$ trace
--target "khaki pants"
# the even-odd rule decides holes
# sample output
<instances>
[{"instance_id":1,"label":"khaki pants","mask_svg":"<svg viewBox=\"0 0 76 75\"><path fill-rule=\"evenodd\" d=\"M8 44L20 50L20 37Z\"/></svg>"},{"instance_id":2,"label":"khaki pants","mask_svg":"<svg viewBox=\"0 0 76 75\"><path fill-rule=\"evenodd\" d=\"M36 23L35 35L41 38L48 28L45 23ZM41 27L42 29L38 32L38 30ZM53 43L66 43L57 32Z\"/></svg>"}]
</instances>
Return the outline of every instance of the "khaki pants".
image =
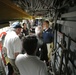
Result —
<instances>
[{"instance_id":1,"label":"khaki pants","mask_svg":"<svg viewBox=\"0 0 76 75\"><path fill-rule=\"evenodd\" d=\"M14 71L14 75L20 75L19 71L15 64L15 59L10 59L9 57L9 61L12 66Z\"/></svg>"},{"instance_id":2,"label":"khaki pants","mask_svg":"<svg viewBox=\"0 0 76 75\"><path fill-rule=\"evenodd\" d=\"M51 59L53 47L53 43L48 43L47 46L48 54L49 62Z\"/></svg>"}]
</instances>

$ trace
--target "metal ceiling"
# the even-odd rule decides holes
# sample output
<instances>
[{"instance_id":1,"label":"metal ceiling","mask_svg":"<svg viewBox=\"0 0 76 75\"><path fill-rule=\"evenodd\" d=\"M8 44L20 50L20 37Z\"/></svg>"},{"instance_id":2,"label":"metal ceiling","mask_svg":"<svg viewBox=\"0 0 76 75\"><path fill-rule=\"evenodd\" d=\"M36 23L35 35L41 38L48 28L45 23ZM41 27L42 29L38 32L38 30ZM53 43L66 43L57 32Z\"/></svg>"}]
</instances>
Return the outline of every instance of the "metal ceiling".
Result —
<instances>
[{"instance_id":1,"label":"metal ceiling","mask_svg":"<svg viewBox=\"0 0 76 75\"><path fill-rule=\"evenodd\" d=\"M64 6L68 7L70 3L72 5L73 3L73 6L76 1L74 0L10 0L13 2L19 7L28 13L33 16L51 16L51 14L55 13L56 9L60 9L66 7Z\"/></svg>"},{"instance_id":2,"label":"metal ceiling","mask_svg":"<svg viewBox=\"0 0 76 75\"><path fill-rule=\"evenodd\" d=\"M45 15L46 16L50 14L49 11L51 11L51 8L54 8L52 6L55 0L10 0L12 1L18 6L21 8L25 11L34 16L41 16Z\"/></svg>"}]
</instances>

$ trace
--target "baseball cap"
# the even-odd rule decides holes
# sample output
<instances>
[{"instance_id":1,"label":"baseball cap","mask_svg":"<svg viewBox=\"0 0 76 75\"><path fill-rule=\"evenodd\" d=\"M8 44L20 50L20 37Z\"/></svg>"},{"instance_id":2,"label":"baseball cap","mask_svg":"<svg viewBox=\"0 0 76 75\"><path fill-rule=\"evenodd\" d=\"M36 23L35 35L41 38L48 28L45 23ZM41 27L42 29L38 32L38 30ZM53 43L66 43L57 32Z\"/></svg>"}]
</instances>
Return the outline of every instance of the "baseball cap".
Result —
<instances>
[{"instance_id":1,"label":"baseball cap","mask_svg":"<svg viewBox=\"0 0 76 75\"><path fill-rule=\"evenodd\" d=\"M20 23L18 22L14 22L11 26L11 27L16 28L22 28Z\"/></svg>"}]
</instances>

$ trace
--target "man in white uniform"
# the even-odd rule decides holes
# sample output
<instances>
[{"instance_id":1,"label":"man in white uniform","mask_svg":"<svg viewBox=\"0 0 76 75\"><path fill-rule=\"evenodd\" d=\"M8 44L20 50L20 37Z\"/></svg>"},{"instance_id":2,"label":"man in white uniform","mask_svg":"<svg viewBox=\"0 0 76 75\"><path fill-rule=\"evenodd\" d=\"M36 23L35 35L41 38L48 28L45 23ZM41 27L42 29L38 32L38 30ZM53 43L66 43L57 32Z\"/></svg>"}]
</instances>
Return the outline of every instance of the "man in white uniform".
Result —
<instances>
[{"instance_id":1,"label":"man in white uniform","mask_svg":"<svg viewBox=\"0 0 76 75\"><path fill-rule=\"evenodd\" d=\"M7 33L7 34L4 41L4 46L7 50L7 56L9 59L9 61L12 66L14 71L14 75L19 75L19 73L15 64L15 59L18 54L21 53L22 48L22 44L20 39L18 35L19 35L21 31L21 27L19 22L14 22L11 26L13 29ZM11 73L11 75L12 75L12 74Z\"/></svg>"},{"instance_id":2,"label":"man in white uniform","mask_svg":"<svg viewBox=\"0 0 76 75\"><path fill-rule=\"evenodd\" d=\"M24 54L19 54L17 57L15 62L17 67L18 67L19 71L20 71L20 75L47 75L47 69L46 64L42 61L36 56L35 56L37 45L37 41L38 43L36 36L34 35L30 35L26 36L26 37L23 41L23 45L22 43L23 49L27 52Z\"/></svg>"}]
</instances>

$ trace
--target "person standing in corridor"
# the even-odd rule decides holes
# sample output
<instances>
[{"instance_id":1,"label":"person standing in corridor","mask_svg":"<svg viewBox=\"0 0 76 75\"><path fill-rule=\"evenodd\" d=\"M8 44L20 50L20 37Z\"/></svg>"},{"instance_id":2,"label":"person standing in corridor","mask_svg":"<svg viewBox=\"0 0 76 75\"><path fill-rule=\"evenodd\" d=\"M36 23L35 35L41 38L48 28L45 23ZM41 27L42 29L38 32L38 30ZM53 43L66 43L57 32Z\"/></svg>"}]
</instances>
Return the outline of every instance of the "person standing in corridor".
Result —
<instances>
[{"instance_id":1,"label":"person standing in corridor","mask_svg":"<svg viewBox=\"0 0 76 75\"><path fill-rule=\"evenodd\" d=\"M52 30L53 29L50 29L49 25L49 21L45 20L47 21L44 21L42 25L43 29L43 42L47 44L48 43L54 42L53 41L53 35L54 37Z\"/></svg>"},{"instance_id":2,"label":"person standing in corridor","mask_svg":"<svg viewBox=\"0 0 76 75\"><path fill-rule=\"evenodd\" d=\"M35 55L36 53L36 52L38 41L36 37L37 36L32 35L28 35L28 36L25 37L27 38L24 38L22 46L23 46L23 49L27 52L24 54L19 54L17 57L15 62L17 67L18 67L19 71L20 71L20 75L47 75L47 69L46 64L42 61Z\"/></svg>"},{"instance_id":3,"label":"person standing in corridor","mask_svg":"<svg viewBox=\"0 0 76 75\"><path fill-rule=\"evenodd\" d=\"M21 53L22 47L22 43L18 35L21 33L21 28L22 28L19 22L14 22L11 26L12 30L8 32L6 36L5 35L4 46L7 50L7 56L11 65L12 65L14 71L14 75L20 75L18 69L15 64L15 60L18 54ZM11 73L11 75L12 75L12 74Z\"/></svg>"}]
</instances>

